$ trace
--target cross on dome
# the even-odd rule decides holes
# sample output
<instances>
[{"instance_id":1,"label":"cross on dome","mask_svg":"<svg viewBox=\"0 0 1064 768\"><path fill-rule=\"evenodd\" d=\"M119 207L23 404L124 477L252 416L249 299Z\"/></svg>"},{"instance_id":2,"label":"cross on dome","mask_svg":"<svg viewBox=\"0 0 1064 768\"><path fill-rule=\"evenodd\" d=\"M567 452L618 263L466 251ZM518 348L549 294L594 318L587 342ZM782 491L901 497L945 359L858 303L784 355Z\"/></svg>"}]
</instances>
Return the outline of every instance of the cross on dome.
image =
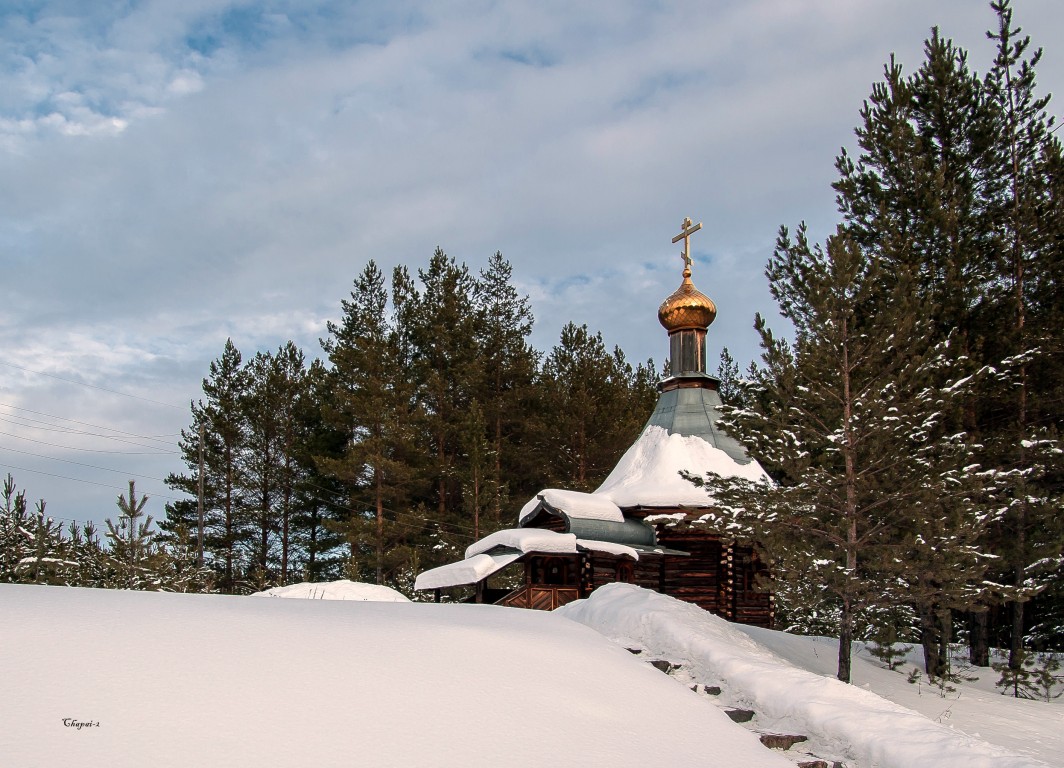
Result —
<instances>
[{"instance_id":1,"label":"cross on dome","mask_svg":"<svg viewBox=\"0 0 1064 768\"><path fill-rule=\"evenodd\" d=\"M679 331L690 331L700 333L699 348L704 347L704 333L716 316L716 308L714 302L695 288L691 280L690 236L702 228L702 223L694 224L688 216L683 219L683 230L671 240L675 243L684 240L684 248L681 255L684 261L683 280L679 288L663 302L658 311L659 322L669 331L670 336ZM678 370L694 370L704 372L704 350L696 366ZM672 364L677 365L678 360L674 359ZM678 357L674 351L673 358Z\"/></svg>"},{"instance_id":2,"label":"cross on dome","mask_svg":"<svg viewBox=\"0 0 1064 768\"><path fill-rule=\"evenodd\" d=\"M684 272L684 277L690 277L690 268L693 261L690 255L690 236L702 228L702 223L694 224L689 217L685 217L682 224L683 231L671 240L674 244L683 238L684 244L684 248L681 257L684 261L685 265Z\"/></svg>"}]
</instances>

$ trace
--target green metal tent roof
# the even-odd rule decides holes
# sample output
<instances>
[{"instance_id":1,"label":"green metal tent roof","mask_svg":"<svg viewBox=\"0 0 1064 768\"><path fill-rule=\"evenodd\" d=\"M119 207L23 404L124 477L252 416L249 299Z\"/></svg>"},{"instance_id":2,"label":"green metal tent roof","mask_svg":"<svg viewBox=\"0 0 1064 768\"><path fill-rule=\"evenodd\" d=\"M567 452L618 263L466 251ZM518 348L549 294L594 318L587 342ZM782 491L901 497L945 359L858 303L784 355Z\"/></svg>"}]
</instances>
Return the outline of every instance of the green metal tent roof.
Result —
<instances>
[{"instance_id":1,"label":"green metal tent roof","mask_svg":"<svg viewBox=\"0 0 1064 768\"><path fill-rule=\"evenodd\" d=\"M662 392L647 424L665 428L668 433L699 437L711 445L723 451L738 463L747 464L752 460L742 445L723 432L718 424L722 402L717 391L702 387L677 387ZM684 374L683 379L700 378L711 379L714 378L704 374Z\"/></svg>"}]
</instances>

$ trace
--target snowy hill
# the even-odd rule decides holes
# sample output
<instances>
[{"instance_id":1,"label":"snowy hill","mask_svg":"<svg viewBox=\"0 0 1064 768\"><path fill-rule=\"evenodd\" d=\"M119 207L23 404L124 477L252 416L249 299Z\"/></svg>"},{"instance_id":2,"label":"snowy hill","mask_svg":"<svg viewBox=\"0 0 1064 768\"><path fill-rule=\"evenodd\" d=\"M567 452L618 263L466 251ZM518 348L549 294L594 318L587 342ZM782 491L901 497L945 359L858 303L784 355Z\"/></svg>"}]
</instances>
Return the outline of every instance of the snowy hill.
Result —
<instances>
[{"instance_id":1,"label":"snowy hill","mask_svg":"<svg viewBox=\"0 0 1064 768\"><path fill-rule=\"evenodd\" d=\"M856 687L843 685L805 669L833 656L827 641L743 630L670 598L617 584L553 614L480 605L442 605L336 599L275 600L0 584L0 681L0 766L299 766L596 766L643 765L791 767L803 761L797 754L769 751L749 728L806 735L819 757L842 757L849 768L943 766L1015 768L1059 763L1063 708L996 697L998 705L972 716L996 737L994 711L1023 721L1028 749L1004 750L950 729ZM729 705L747 706L758 713L746 728L724 714ZM667 676L645 663L644 658L667 658L684 665ZM709 683L722 689L716 697L705 692ZM1015 753L1040 754L1045 763ZM646 649L635 656L621 645Z\"/></svg>"},{"instance_id":2,"label":"snowy hill","mask_svg":"<svg viewBox=\"0 0 1064 768\"><path fill-rule=\"evenodd\" d=\"M0 585L0 681L0 766L96 766L100 768L186 766L395 766L400 767L698 765L792 766L712 706L592 630L552 614L479 605L445 605L334 600L296 600L134 592L23 585Z\"/></svg>"},{"instance_id":3,"label":"snowy hill","mask_svg":"<svg viewBox=\"0 0 1064 768\"><path fill-rule=\"evenodd\" d=\"M810 741L802 745L821 757L842 761L848 766L963 768L1026 768L1064 763L1064 706L1009 698L991 692L996 674L986 670L987 679L973 685L957 684L958 691L942 697L937 688L908 684L905 675L884 669L856 644L853 686L834 680L837 650L835 641L732 624L672 598L624 584L611 584L598 589L588 600L571 603L555 612L586 624L628 647L644 648L656 656L682 664L679 674L687 682L715 684L722 689L719 703L746 708L758 713L754 726L768 731L806 735Z\"/></svg>"},{"instance_id":4,"label":"snowy hill","mask_svg":"<svg viewBox=\"0 0 1064 768\"><path fill-rule=\"evenodd\" d=\"M411 602L403 594L387 586L355 582L346 579L330 582L303 582L280 587L276 587L251 595L253 597L274 597L304 599L372 601L379 602Z\"/></svg>"}]
</instances>

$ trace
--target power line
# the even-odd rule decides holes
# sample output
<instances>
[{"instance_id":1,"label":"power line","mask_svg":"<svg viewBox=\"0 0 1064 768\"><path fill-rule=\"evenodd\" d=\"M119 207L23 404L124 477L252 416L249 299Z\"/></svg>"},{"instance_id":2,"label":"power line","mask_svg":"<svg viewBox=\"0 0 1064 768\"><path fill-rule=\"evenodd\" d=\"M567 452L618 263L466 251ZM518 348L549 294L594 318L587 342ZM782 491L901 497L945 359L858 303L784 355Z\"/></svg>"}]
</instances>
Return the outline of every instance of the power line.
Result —
<instances>
[{"instance_id":1,"label":"power line","mask_svg":"<svg viewBox=\"0 0 1064 768\"><path fill-rule=\"evenodd\" d=\"M52 447L69 450L124 455L158 456L177 455L177 451L153 451L149 452L145 451L140 452L128 451L117 451L102 449L84 448L60 445L23 436L11 433L0 431L0 435L8 436Z\"/></svg>"},{"instance_id":2,"label":"power line","mask_svg":"<svg viewBox=\"0 0 1064 768\"><path fill-rule=\"evenodd\" d=\"M65 435L79 435L91 437L98 437L144 448L161 449L161 445L146 445L122 437L66 427L61 425L52 425L42 420L22 416L14 413L12 418L5 418L0 415L0 422L6 423L32 430L54 432ZM172 447L173 443L156 440L167 447ZM141 438L145 439L155 439L153 438Z\"/></svg>"},{"instance_id":3,"label":"power line","mask_svg":"<svg viewBox=\"0 0 1064 768\"><path fill-rule=\"evenodd\" d=\"M176 406L172 404L110 389L74 380L43 372L30 369L8 362L0 360L0 364L38 375L47 377L61 381L102 391L117 395L152 403L172 408L183 409L183 406Z\"/></svg>"},{"instance_id":4,"label":"power line","mask_svg":"<svg viewBox=\"0 0 1064 768\"><path fill-rule=\"evenodd\" d=\"M6 469L22 472L28 472L88 484L111 489L123 491L129 489L119 486L112 486L104 483L72 477L30 468L19 467L9 464L4 464ZM174 501L179 501L179 499L161 494L149 494L149 498L162 498ZM55 518L58 519L67 519L65 518Z\"/></svg>"},{"instance_id":5,"label":"power line","mask_svg":"<svg viewBox=\"0 0 1064 768\"><path fill-rule=\"evenodd\" d=\"M6 403L0 403L0 406L35 414L62 421L66 421L84 426L111 431L125 436L143 439L161 441L162 438L169 437L179 437L180 433L153 436L149 435L143 435L127 432L110 427L58 416ZM165 441L168 445L172 445L172 441ZM29 421L28 417L24 417L18 416Z\"/></svg>"},{"instance_id":6,"label":"power line","mask_svg":"<svg viewBox=\"0 0 1064 768\"><path fill-rule=\"evenodd\" d=\"M34 453L4 446L0 446L0 450L5 450L14 452L43 459L63 462L94 469L102 471L106 471L133 477L137 477L165 483L165 479L119 470L92 465L67 459L63 459Z\"/></svg>"}]
</instances>

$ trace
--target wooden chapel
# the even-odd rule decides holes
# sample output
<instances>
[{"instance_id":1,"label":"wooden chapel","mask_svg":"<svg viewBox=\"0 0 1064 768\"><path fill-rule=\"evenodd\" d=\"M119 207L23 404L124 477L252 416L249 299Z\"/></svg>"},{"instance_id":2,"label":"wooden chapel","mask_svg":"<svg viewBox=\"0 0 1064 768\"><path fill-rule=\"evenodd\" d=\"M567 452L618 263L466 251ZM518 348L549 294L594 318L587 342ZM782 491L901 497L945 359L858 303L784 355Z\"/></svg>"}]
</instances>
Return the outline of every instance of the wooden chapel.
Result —
<instances>
[{"instance_id":1,"label":"wooden chapel","mask_svg":"<svg viewBox=\"0 0 1064 768\"><path fill-rule=\"evenodd\" d=\"M720 409L719 380L707 373L706 335L717 314L714 302L694 287L691 277L690 237L702 227L686 218L673 243L684 242L682 284L659 306L658 319L669 335L671 376L659 383L660 398L643 431L599 488L590 493L545 488L522 507L517 527L496 532L467 547L464 560L419 573L414 588L434 591L439 601L441 589L474 586L473 601L516 607L550 610L588 595L600 585L615 582L628 582L690 602L734 622L771 627L775 616L771 594L758 589L757 576L766 570L752 545L735 541L707 524L704 517L713 509L710 494L681 477L681 471L769 481L762 468L740 445L719 428ZM518 571L517 588L492 587L499 573Z\"/></svg>"}]
</instances>

